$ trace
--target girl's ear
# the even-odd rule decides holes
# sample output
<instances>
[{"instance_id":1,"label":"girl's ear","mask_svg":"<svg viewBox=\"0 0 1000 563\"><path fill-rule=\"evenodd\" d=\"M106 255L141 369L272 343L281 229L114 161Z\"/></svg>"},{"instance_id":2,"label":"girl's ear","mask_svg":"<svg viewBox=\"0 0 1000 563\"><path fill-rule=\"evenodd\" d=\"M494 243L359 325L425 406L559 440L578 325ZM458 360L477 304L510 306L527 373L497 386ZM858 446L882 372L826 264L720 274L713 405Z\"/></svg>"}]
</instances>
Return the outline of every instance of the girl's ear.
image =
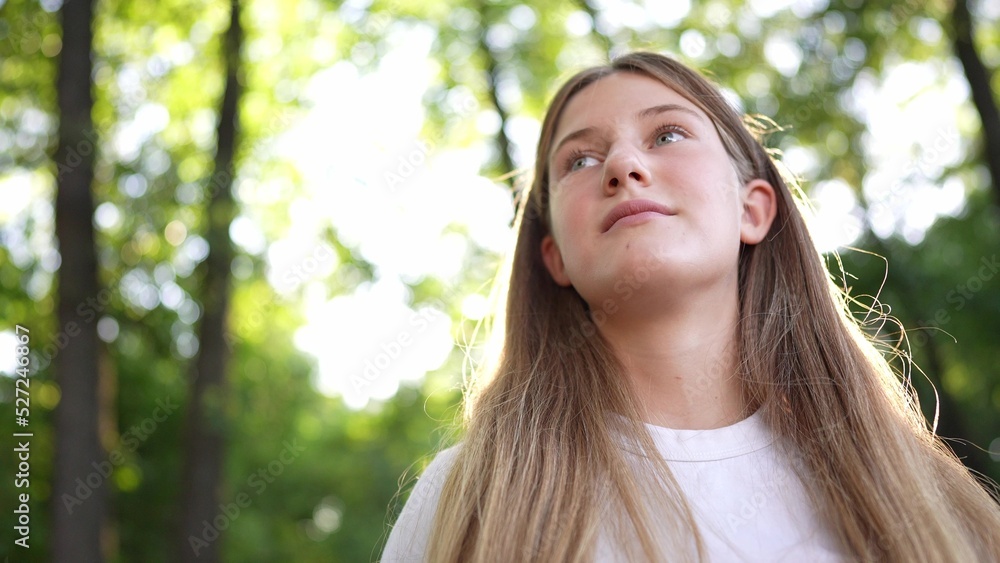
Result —
<instances>
[{"instance_id":1,"label":"girl's ear","mask_svg":"<svg viewBox=\"0 0 1000 563\"><path fill-rule=\"evenodd\" d=\"M740 236L741 242L748 244L758 244L767 234L776 215L777 209L775 189L770 183L762 179L754 179L747 183L742 190L742 200L743 212L741 217Z\"/></svg>"},{"instance_id":2,"label":"girl's ear","mask_svg":"<svg viewBox=\"0 0 1000 563\"><path fill-rule=\"evenodd\" d=\"M571 281L565 271L564 263L560 251L556 242L551 235L546 235L541 242L541 249L542 257L548 271L555 282L560 286L567 287L571 285Z\"/></svg>"}]
</instances>

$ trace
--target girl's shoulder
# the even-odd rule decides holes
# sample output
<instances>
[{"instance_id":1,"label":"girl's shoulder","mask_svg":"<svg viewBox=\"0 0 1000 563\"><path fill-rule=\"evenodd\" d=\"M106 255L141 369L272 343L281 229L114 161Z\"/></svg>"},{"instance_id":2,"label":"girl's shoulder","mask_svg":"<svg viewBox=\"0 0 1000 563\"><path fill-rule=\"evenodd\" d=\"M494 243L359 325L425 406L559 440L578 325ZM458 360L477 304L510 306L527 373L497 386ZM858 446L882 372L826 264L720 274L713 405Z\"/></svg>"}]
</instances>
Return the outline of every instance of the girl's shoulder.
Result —
<instances>
[{"instance_id":1,"label":"girl's shoulder","mask_svg":"<svg viewBox=\"0 0 1000 563\"><path fill-rule=\"evenodd\" d=\"M416 510L428 504L436 505L445 481L453 465L462 444L456 444L437 453L420 476L404 508L404 512L412 506L412 510Z\"/></svg>"},{"instance_id":2,"label":"girl's shoulder","mask_svg":"<svg viewBox=\"0 0 1000 563\"><path fill-rule=\"evenodd\" d=\"M456 444L437 453L418 479L398 518L392 528L381 559L384 562L417 562L423 560L435 516L438 503L444 485L462 444Z\"/></svg>"}]
</instances>

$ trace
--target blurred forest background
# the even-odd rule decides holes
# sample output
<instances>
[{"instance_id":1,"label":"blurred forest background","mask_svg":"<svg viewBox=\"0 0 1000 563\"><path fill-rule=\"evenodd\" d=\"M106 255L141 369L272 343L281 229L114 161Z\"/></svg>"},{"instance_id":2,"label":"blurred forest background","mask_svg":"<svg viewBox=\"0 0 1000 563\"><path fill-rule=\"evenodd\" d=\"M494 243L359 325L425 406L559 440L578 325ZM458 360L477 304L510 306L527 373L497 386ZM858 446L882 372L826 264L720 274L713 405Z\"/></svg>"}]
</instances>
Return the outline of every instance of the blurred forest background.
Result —
<instances>
[{"instance_id":1,"label":"blurred forest background","mask_svg":"<svg viewBox=\"0 0 1000 563\"><path fill-rule=\"evenodd\" d=\"M764 114L785 128L768 138L814 202L816 238L834 265L838 247L859 312L874 297L907 328L909 351L925 373L911 372L926 413L971 469L1000 480L1000 287L997 254L1000 237L1000 1L718 0L707 1L599 0L515 2L504 0L160 0L0 0L0 332L1 556L16 561L362 561L376 559L408 489L396 497L405 471L410 485L459 413L461 376L482 350L474 326L487 312L488 286L511 239L512 195L524 177L507 174L530 166L542 111L555 86L575 70L636 48L666 52L711 74L746 112ZM30 329L30 414L28 427L15 426L18 325ZM13 432L31 431L30 487L16 488ZM14 508L21 493L30 492L30 549L14 546ZM887 323L881 335L890 342L898 330Z\"/></svg>"}]
</instances>

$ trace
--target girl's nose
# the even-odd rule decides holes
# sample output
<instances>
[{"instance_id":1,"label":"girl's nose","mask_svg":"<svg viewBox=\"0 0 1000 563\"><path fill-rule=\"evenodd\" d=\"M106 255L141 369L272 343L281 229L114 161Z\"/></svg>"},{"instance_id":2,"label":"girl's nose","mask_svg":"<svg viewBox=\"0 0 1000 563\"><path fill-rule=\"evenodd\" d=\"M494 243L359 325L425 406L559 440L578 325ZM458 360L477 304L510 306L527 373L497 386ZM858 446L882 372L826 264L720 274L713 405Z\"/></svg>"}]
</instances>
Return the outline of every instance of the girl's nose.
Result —
<instances>
[{"instance_id":1,"label":"girl's nose","mask_svg":"<svg viewBox=\"0 0 1000 563\"><path fill-rule=\"evenodd\" d=\"M650 175L639 156L632 150L625 149L616 151L607 158L605 165L604 187L606 192L612 194L618 189L629 183L634 183L640 186L649 185Z\"/></svg>"}]
</instances>

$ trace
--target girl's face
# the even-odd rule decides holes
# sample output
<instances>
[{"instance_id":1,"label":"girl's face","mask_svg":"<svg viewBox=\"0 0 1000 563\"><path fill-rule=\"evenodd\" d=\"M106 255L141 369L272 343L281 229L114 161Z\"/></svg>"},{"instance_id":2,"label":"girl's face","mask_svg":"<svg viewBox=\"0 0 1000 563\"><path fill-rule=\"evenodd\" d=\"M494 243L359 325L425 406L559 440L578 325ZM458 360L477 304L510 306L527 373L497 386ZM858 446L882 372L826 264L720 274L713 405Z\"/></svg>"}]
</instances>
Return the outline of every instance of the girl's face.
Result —
<instances>
[{"instance_id":1,"label":"girl's face","mask_svg":"<svg viewBox=\"0 0 1000 563\"><path fill-rule=\"evenodd\" d=\"M542 241L543 258L553 279L562 286L573 286L593 308L610 298L619 301L650 281L668 282L672 292L703 289L722 283L735 285L740 242L754 244L763 238L774 215L774 189L763 179L742 184L711 120L701 109L658 80L640 74L620 72L601 79L578 92L564 108L553 138L548 164L552 233Z\"/></svg>"}]
</instances>

